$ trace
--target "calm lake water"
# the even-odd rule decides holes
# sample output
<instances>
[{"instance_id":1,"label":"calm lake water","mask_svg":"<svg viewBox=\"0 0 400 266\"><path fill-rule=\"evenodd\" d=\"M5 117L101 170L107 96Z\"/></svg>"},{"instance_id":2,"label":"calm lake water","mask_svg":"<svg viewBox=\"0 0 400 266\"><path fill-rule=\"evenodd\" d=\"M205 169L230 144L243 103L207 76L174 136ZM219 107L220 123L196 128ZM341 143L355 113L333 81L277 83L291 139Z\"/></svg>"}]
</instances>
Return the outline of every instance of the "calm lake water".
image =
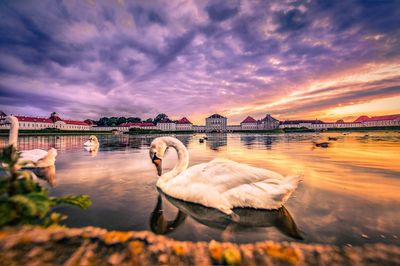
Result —
<instances>
[{"instance_id":1,"label":"calm lake water","mask_svg":"<svg viewBox=\"0 0 400 266\"><path fill-rule=\"evenodd\" d=\"M55 176L49 171L49 184L39 181L49 187L51 195L88 194L94 203L88 210L81 210L75 207L63 206L56 210L68 215L67 225L73 227L98 226L114 230L151 230L159 234L166 234L175 239L196 241L205 240L233 241L243 243L265 240L314 242L319 243L358 245L377 242L400 244L400 144L400 132L370 132L366 133L320 133L270 135L258 134L209 134L206 143L198 143L203 134L191 135L176 135L188 148L190 155L190 165L206 162L218 157L225 158L272 170L287 175L299 174L303 176L303 180L283 209L275 211L267 211L247 209L235 210L241 216L239 224L231 221L215 210L174 200L159 194L155 185L158 178L156 170L149 157L148 148L155 135L141 136L99 136L101 146L97 152L89 152L83 149L83 143L89 136L53 136L19 137L19 149L49 148L54 147L58 149ZM169 150L163 162L164 172L173 167L177 158L174 150ZM329 148L313 148L312 141L326 141L329 135L338 137ZM1 137L0 146L4 146L8 138Z\"/></svg>"}]
</instances>

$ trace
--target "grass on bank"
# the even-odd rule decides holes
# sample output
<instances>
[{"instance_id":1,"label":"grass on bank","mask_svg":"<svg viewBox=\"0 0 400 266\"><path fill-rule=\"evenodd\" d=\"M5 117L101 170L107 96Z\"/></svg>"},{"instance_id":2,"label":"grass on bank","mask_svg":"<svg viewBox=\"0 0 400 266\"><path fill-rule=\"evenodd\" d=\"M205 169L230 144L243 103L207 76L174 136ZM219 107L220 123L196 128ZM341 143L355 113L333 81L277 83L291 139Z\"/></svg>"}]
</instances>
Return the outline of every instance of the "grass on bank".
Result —
<instances>
[{"instance_id":1,"label":"grass on bank","mask_svg":"<svg viewBox=\"0 0 400 266\"><path fill-rule=\"evenodd\" d=\"M52 211L53 207L63 204L73 205L85 209L91 205L91 201L87 195L75 195L60 197L49 197L47 189L42 187L35 179L34 175L31 171L23 169L27 162L19 162L20 155L13 145L3 148L0 152L1 166L0 175L0 228L5 226L32 225L49 226L54 225L67 218L66 216Z\"/></svg>"}]
</instances>

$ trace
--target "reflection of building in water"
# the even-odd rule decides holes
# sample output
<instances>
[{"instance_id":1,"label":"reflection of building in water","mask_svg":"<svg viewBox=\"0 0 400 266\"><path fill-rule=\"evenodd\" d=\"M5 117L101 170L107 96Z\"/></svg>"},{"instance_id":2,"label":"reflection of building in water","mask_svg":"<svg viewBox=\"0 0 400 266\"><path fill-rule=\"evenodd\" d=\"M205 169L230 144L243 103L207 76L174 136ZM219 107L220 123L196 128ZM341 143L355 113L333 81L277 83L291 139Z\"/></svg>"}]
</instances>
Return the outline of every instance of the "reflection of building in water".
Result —
<instances>
[{"instance_id":1,"label":"reflection of building in water","mask_svg":"<svg viewBox=\"0 0 400 266\"><path fill-rule=\"evenodd\" d=\"M222 116L218 114L214 114L206 118L206 132L226 132L227 130L227 118Z\"/></svg>"},{"instance_id":2,"label":"reflection of building in water","mask_svg":"<svg viewBox=\"0 0 400 266\"><path fill-rule=\"evenodd\" d=\"M227 134L221 133L215 133L211 134L207 134L208 140L207 138L206 144L210 149L214 150L218 150L218 149L227 145Z\"/></svg>"},{"instance_id":3,"label":"reflection of building in water","mask_svg":"<svg viewBox=\"0 0 400 266\"><path fill-rule=\"evenodd\" d=\"M179 134L181 135L176 135L174 136L178 139L187 147L190 142L192 138L192 135L188 134Z\"/></svg>"},{"instance_id":4,"label":"reflection of building in water","mask_svg":"<svg viewBox=\"0 0 400 266\"><path fill-rule=\"evenodd\" d=\"M241 134L240 136L240 140L243 144L243 145L248 147L249 148L255 148L259 147L263 149L271 149L273 143L277 140L277 136L261 135L255 135L251 134L247 135Z\"/></svg>"},{"instance_id":5,"label":"reflection of building in water","mask_svg":"<svg viewBox=\"0 0 400 266\"><path fill-rule=\"evenodd\" d=\"M72 150L79 150L83 149L83 142L87 141L88 135L80 135L56 136L54 135L50 136L20 136L18 139L18 150L25 150L40 149L47 150L51 148L55 148L59 151ZM8 143L8 138L0 138L0 147L5 147ZM101 136L100 143L104 142L103 140L105 136Z\"/></svg>"},{"instance_id":6,"label":"reflection of building in water","mask_svg":"<svg viewBox=\"0 0 400 266\"><path fill-rule=\"evenodd\" d=\"M240 137L240 141L246 146L251 146L255 144L256 142L256 136L254 134L248 135L241 134Z\"/></svg>"}]
</instances>

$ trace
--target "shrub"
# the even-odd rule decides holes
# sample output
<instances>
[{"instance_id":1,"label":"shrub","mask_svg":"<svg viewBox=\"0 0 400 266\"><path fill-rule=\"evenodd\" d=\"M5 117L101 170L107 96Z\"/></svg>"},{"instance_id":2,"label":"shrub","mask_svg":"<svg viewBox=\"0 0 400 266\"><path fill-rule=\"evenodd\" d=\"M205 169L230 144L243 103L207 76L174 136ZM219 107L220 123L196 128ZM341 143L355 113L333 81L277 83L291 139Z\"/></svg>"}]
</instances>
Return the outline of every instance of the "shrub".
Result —
<instances>
[{"instance_id":1,"label":"shrub","mask_svg":"<svg viewBox=\"0 0 400 266\"><path fill-rule=\"evenodd\" d=\"M1 150L0 155L1 162L0 183L0 227L7 226L12 226L28 224L37 225L48 226L59 223L67 217L58 213L52 212L52 207L62 204L67 204L77 206L83 209L88 208L91 204L89 197L85 195L58 197L49 197L47 189L43 188L33 177L33 172L21 168L25 165L17 161L20 157L15 147L11 145Z\"/></svg>"}]
</instances>

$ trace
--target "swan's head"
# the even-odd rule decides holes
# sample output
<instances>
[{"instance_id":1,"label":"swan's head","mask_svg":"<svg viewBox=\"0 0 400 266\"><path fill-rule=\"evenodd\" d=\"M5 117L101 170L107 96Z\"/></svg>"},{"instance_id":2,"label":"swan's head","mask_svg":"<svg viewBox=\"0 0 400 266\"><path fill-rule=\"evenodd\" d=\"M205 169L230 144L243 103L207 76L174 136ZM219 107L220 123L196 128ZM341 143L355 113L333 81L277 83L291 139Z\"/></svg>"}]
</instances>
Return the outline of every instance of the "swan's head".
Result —
<instances>
[{"instance_id":1,"label":"swan's head","mask_svg":"<svg viewBox=\"0 0 400 266\"><path fill-rule=\"evenodd\" d=\"M98 149L99 143L97 137L93 135L91 135L87 141L83 144L86 147L97 147Z\"/></svg>"},{"instance_id":2,"label":"swan's head","mask_svg":"<svg viewBox=\"0 0 400 266\"><path fill-rule=\"evenodd\" d=\"M158 175L161 176L162 172L162 160L164 156L166 150L168 146L167 145L163 138L157 138L152 141L149 152L150 157L153 163L156 166Z\"/></svg>"},{"instance_id":3,"label":"swan's head","mask_svg":"<svg viewBox=\"0 0 400 266\"><path fill-rule=\"evenodd\" d=\"M91 142L98 143L98 140L96 136L95 135L91 135L89 138L90 143Z\"/></svg>"}]
</instances>

